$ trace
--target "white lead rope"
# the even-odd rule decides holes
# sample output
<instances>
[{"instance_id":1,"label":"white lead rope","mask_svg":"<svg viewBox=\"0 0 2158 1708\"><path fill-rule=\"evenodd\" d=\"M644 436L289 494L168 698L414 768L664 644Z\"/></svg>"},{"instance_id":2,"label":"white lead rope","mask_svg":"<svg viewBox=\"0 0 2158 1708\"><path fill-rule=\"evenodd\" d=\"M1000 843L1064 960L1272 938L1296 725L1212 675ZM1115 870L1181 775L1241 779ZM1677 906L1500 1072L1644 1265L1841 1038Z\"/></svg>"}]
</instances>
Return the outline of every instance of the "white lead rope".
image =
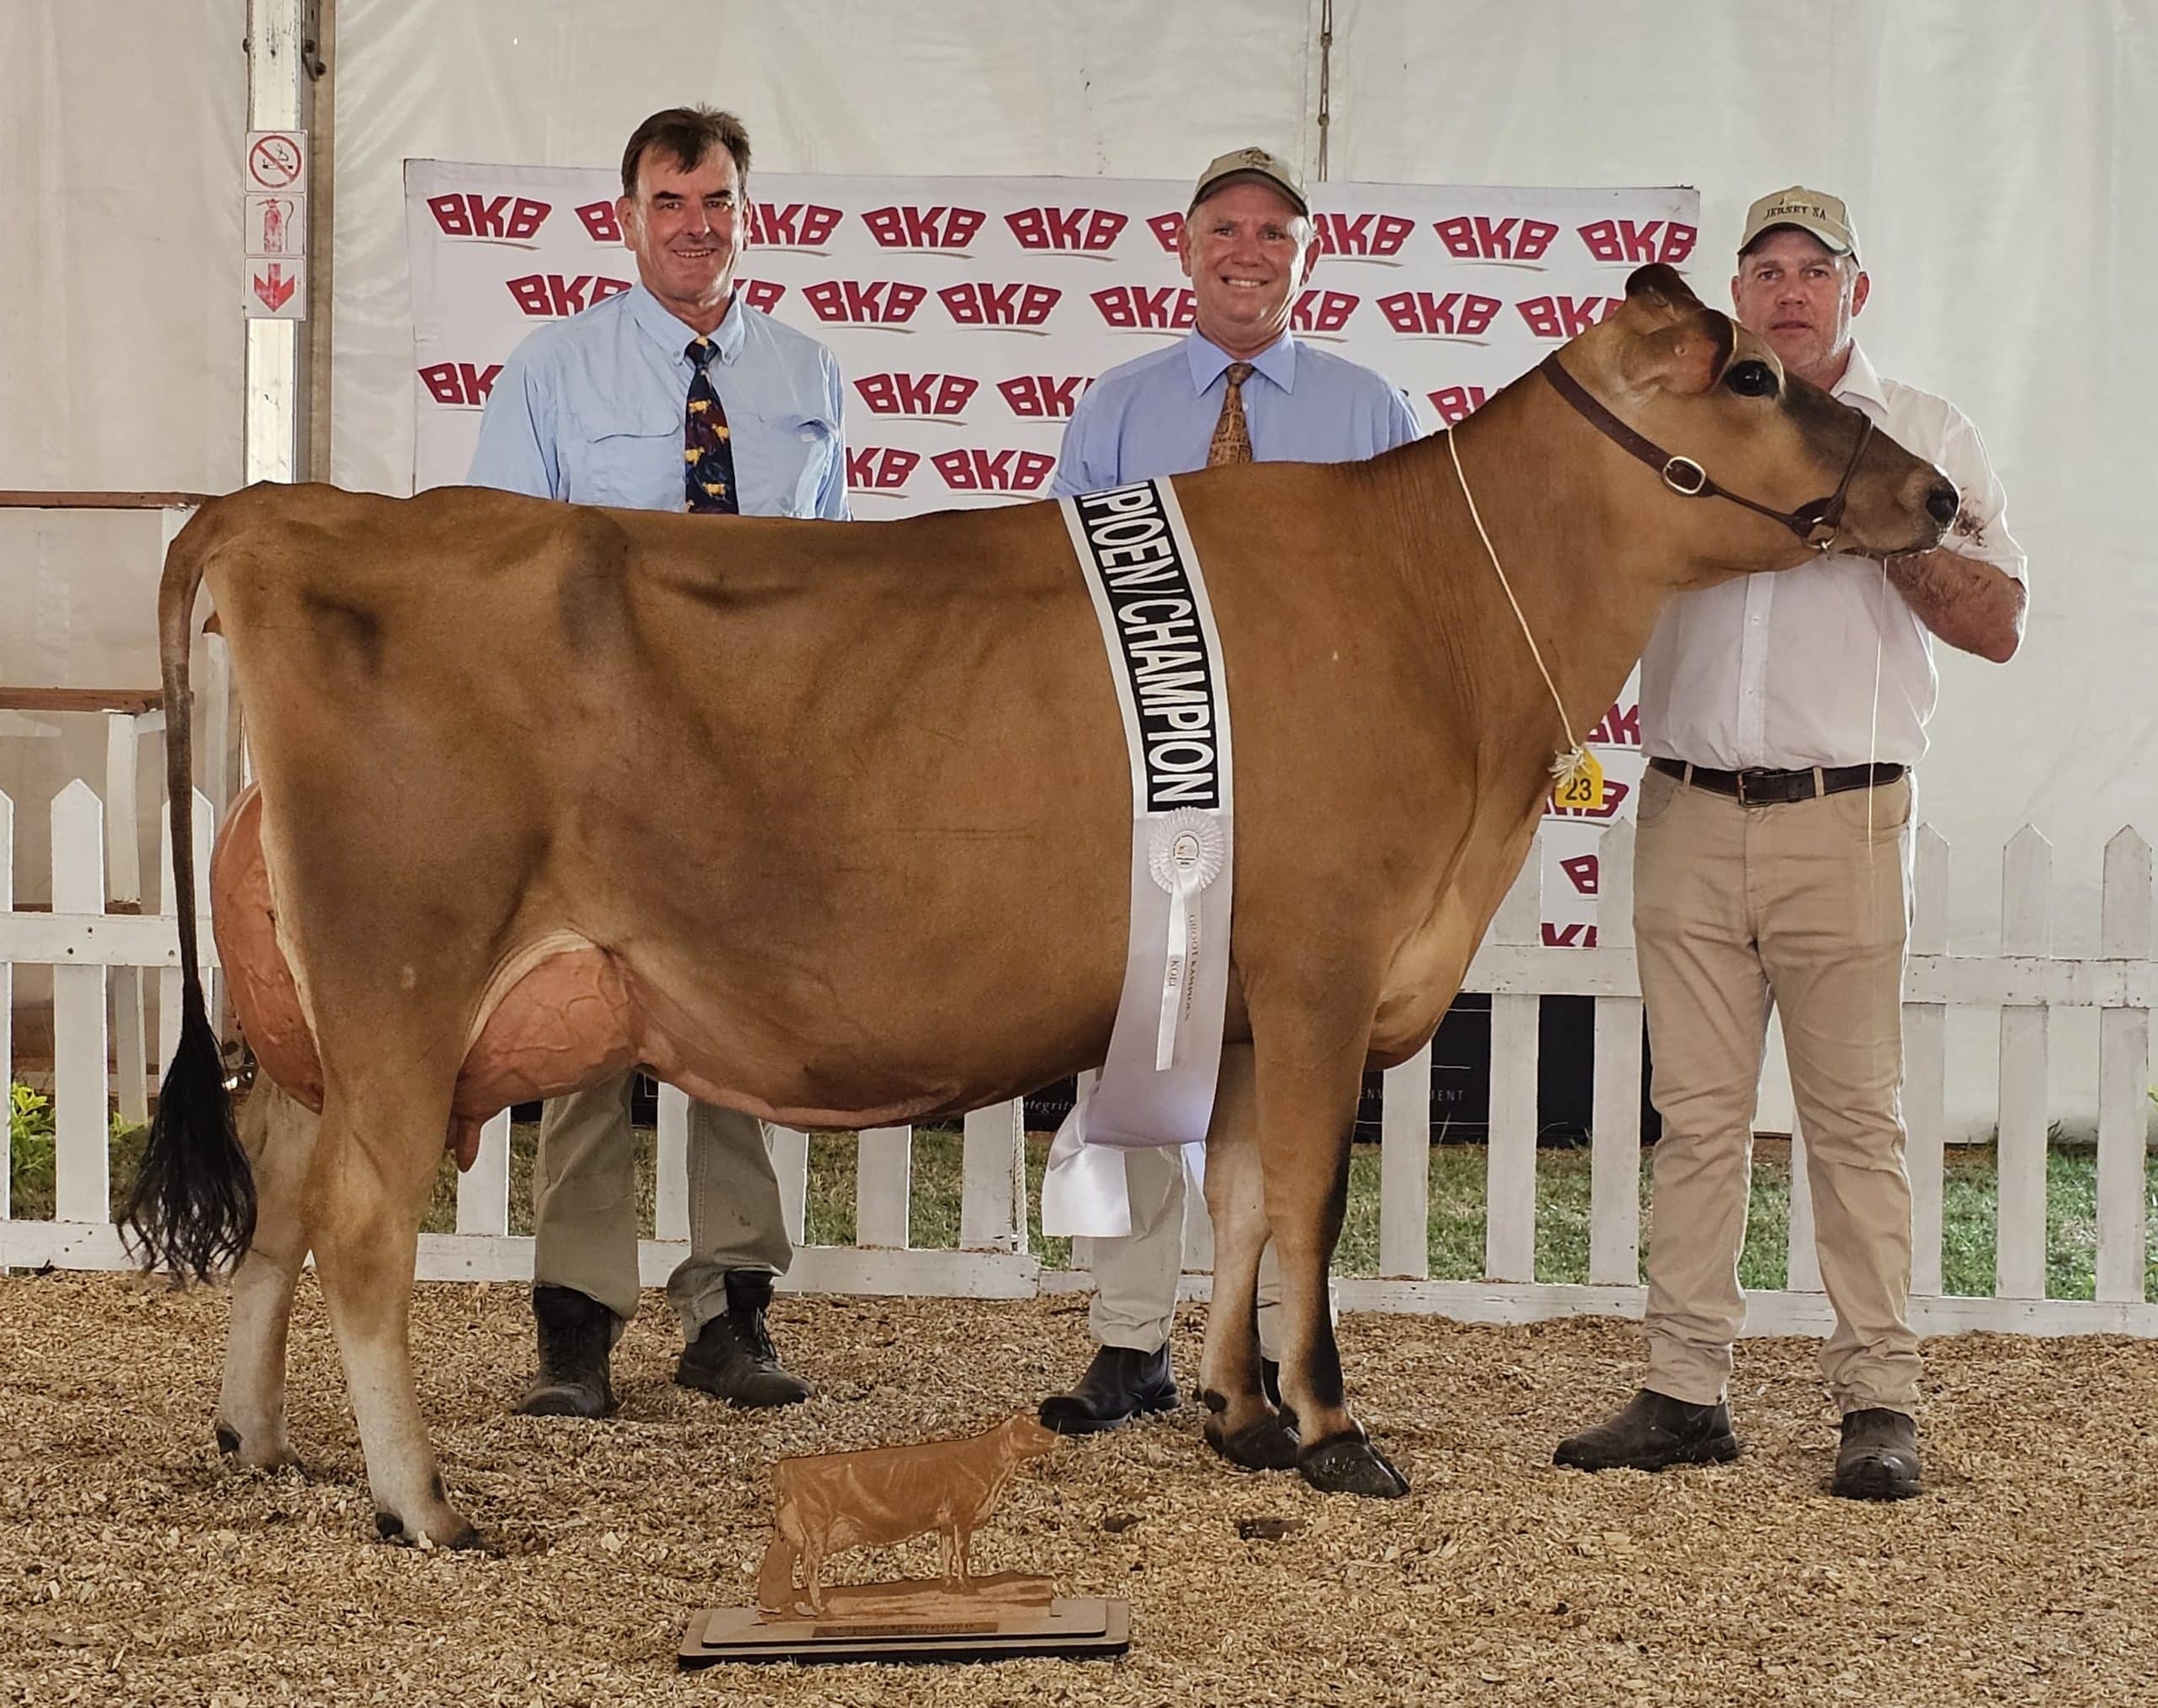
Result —
<instances>
[{"instance_id":1,"label":"white lead rope","mask_svg":"<svg viewBox=\"0 0 2158 1708\"><path fill-rule=\"evenodd\" d=\"M1575 737L1556 686L1492 545L1459 460L1455 432L1450 429L1446 436L1452 464L1473 520L1539 671L1552 697L1566 740L1565 749L1554 757L1550 768L1554 780L1562 780L1571 775L1582 761L1586 751Z\"/></svg>"}]
</instances>

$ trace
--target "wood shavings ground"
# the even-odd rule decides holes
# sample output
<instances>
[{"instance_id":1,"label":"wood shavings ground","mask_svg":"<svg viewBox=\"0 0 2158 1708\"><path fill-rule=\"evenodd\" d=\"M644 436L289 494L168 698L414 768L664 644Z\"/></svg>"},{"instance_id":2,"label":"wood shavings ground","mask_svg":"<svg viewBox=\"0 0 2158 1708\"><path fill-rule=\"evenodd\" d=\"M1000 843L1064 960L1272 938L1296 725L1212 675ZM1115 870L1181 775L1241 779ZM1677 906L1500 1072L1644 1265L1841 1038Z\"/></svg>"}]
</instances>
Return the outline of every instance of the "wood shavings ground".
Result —
<instances>
[{"instance_id":1,"label":"wood shavings ground","mask_svg":"<svg viewBox=\"0 0 2158 1708\"><path fill-rule=\"evenodd\" d=\"M781 1347L824 1397L781 1414L738 1414L670 1384L675 1331L656 1294L615 1355L622 1415L599 1425L506 1415L529 1369L530 1325L522 1287L422 1286L415 1306L415 1361L450 1489L501 1549L480 1556L379 1544L319 1292L303 1279L293 1334L292 1427L308 1476L233 1472L210 1441L227 1300L130 1276L55 1274L0 1281L0 1702L133 1704L973 1704L2131 1702L2151 1700L2158 1571L2158 1344L1972 1336L1929 1343L1925 1497L1889 1508L1838 1501L1825 1493L1836 1437L1806 1342L1742 1342L1733 1402L1747 1453L1737 1464L1664 1474L1556 1473L1548 1461L1557 1437L1621 1402L1639 1373L1630 1332L1608 1322L1468 1329L1429 1319L1348 1317L1343 1347L1360 1411L1415 1485L1407 1500L1376 1504L1316 1495L1291 1475L1237 1474L1205 1451L1193 1411L1070 1446L1023 1478L975 1547L977 1570L1047 1571L1064 1593L1123 1596L1133 1605L1133 1652L1120 1662L675 1671L674 1650L695 1609L751 1599L776 1457L974 1430L1066 1383L1087 1356L1082 1300L990 1302L781 1297L774 1317ZM934 1571L934 1542L841 1561L850 1577ZM1200 1313L1186 1310L1177 1334L1179 1378L1193 1384Z\"/></svg>"}]
</instances>

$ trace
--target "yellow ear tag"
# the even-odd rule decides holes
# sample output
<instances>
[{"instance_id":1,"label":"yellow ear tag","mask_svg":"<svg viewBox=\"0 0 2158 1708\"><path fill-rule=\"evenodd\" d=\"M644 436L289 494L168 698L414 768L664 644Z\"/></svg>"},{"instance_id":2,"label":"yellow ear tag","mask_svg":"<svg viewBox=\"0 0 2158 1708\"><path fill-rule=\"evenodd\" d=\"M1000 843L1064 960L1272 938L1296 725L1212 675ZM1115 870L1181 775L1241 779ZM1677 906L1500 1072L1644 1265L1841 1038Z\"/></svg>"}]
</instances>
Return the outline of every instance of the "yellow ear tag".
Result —
<instances>
[{"instance_id":1,"label":"yellow ear tag","mask_svg":"<svg viewBox=\"0 0 2158 1708\"><path fill-rule=\"evenodd\" d=\"M1604 799L1604 771L1592 754L1582 748L1570 755L1561 755L1554 767L1555 779L1551 797L1554 808L1563 812L1577 812L1601 808Z\"/></svg>"}]
</instances>

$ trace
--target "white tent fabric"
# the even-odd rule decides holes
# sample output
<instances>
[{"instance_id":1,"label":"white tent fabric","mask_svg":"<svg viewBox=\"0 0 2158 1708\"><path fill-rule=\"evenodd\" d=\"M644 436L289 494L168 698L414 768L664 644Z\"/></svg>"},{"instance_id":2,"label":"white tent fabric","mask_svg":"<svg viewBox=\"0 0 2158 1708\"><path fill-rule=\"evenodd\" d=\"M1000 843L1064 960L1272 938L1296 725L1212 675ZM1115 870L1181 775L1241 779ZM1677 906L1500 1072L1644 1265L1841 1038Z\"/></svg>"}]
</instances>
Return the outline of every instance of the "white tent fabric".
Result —
<instances>
[{"instance_id":1,"label":"white tent fabric","mask_svg":"<svg viewBox=\"0 0 2158 1708\"><path fill-rule=\"evenodd\" d=\"M1328 169L1335 180L1696 185L1704 199L1696 283L1711 301L1747 201L1797 180L1850 199L1876 293L1858 330L1882 370L1955 399L1984 431L2032 563L2034 613L2024 653L2004 671L1948 653L1922 807L1956 849L1959 935L1992 919L2000 842L2026 819L2053 838L2066 896L2054 937L2070 953L2094 948L2102 845L2124 822L2158 835L2158 573L2149 522L2158 352L2141 314L2158 259L2150 199L2158 149L2158 0L1806 0L1675 8L1657 0L1335 0ZM745 116L764 167L803 171L1186 175L1222 148L1258 140L1318 169L1319 0L1213 0L1197 4L972 0L868 8L840 0L631 0L605 9L560 0L340 0L337 13L334 479L395 492L409 485L413 388L400 182L406 157L606 165L643 113L678 99L713 99ZM239 475L239 151L244 122L243 0L109 0L96 8L0 8L0 486L225 486ZM139 597L141 572L84 552L70 561L65 602ZM0 674L19 680L20 553L0 536ZM2088 1038L2063 1024L2054 1054L2067 1104L2088 1105ZM96 678L46 634L37 643L49 680Z\"/></svg>"}]
</instances>

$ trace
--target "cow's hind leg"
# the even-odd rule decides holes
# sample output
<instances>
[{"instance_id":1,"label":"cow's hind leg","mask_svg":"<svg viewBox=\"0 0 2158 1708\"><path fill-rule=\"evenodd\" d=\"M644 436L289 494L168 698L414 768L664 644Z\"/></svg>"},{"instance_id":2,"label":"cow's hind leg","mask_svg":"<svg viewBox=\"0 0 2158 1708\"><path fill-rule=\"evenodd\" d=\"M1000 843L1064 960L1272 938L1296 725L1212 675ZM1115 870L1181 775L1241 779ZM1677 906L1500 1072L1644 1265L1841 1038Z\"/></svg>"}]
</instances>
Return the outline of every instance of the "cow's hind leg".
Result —
<instances>
[{"instance_id":1,"label":"cow's hind leg","mask_svg":"<svg viewBox=\"0 0 2158 1708\"><path fill-rule=\"evenodd\" d=\"M1215 1236L1213 1290L1201 1362L1200 1398L1210 1415L1204 1426L1207 1443L1233 1464L1250 1469L1286 1469L1296 1465L1298 1443L1292 1421L1278 1414L1262 1390L1255 1313L1258 1271L1269 1235L1260 1167L1253 1051L1248 1042L1225 1046L1207 1145L1205 1193Z\"/></svg>"},{"instance_id":2,"label":"cow's hind leg","mask_svg":"<svg viewBox=\"0 0 2158 1708\"><path fill-rule=\"evenodd\" d=\"M1345 1208L1353 1117L1368 1039L1368 1020L1349 1034L1337 1005L1308 1011L1253 1015L1265 1206L1281 1276L1282 1400L1298 1419L1302 1441L1296 1464L1307 1480L1322 1490L1393 1497L1408 1492L1407 1481L1367 1437L1346 1403L1341 1363L1327 1298L1327 1278Z\"/></svg>"},{"instance_id":3,"label":"cow's hind leg","mask_svg":"<svg viewBox=\"0 0 2158 1708\"><path fill-rule=\"evenodd\" d=\"M309 1221L323 1290L341 1356L377 1511L377 1531L386 1539L459 1547L477 1545L478 1535L448 1501L417 1401L410 1356L409 1324L419 1217L439 1159L449 1111L452 1072L428 1074L417 1050L401 1054L391 1045L378 1050L391 1064L346 1087L330 1082L309 1186Z\"/></svg>"},{"instance_id":4,"label":"cow's hind leg","mask_svg":"<svg viewBox=\"0 0 2158 1708\"><path fill-rule=\"evenodd\" d=\"M258 1200L253 1242L234 1274L229 1335L215 1431L219 1447L243 1464L267 1469L298 1464L287 1434L285 1408L287 1329L295 1285L308 1249L302 1200L317 1134L317 1118L266 1077L260 1080L240 1110L238 1134L249 1157Z\"/></svg>"}]
</instances>

